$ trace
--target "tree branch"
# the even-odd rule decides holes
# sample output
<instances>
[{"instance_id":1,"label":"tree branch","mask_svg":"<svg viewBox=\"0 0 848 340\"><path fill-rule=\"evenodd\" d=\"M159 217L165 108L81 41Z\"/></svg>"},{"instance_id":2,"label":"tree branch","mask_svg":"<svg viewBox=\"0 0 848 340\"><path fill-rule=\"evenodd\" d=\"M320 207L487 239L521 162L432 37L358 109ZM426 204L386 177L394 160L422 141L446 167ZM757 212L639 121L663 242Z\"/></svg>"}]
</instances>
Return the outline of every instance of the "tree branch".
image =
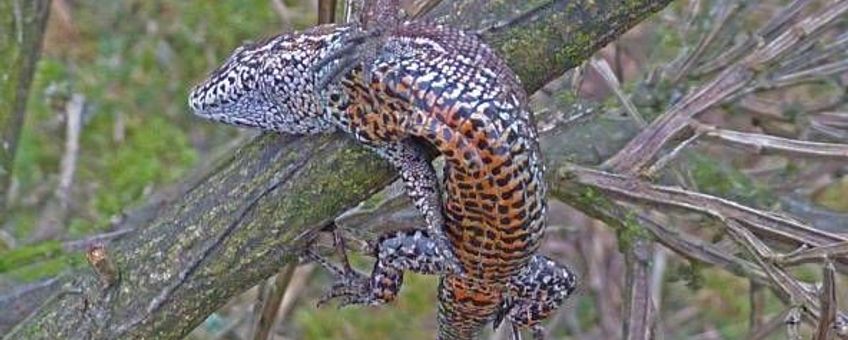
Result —
<instances>
[{"instance_id":1,"label":"tree branch","mask_svg":"<svg viewBox=\"0 0 848 340\"><path fill-rule=\"evenodd\" d=\"M111 245L109 251L120 272L120 282L105 290L89 268L77 270L60 279L70 289L55 297L11 333L9 338L38 338L51 337L86 338L142 337L179 338L187 333L230 298L278 271L281 266L296 259L296 255L326 223L392 181L396 176L384 162L347 139L336 136L288 137L263 135L236 150L178 198L165 205L151 224ZM569 67L578 63L645 17L666 5L671 0L645 0L611 3L602 9L588 1L554 1L552 7L534 14L533 20L524 20L487 36L486 40L505 55L531 92ZM444 10L446 6L523 6L520 2L486 2L470 1L441 2L438 7ZM482 18L472 17L486 11L463 11L461 17L448 19L484 25Z\"/></svg>"},{"instance_id":2,"label":"tree branch","mask_svg":"<svg viewBox=\"0 0 848 340\"><path fill-rule=\"evenodd\" d=\"M721 71L712 81L692 91L666 112L654 121L627 144L624 149L608 161L606 165L612 168L627 169L636 174L648 166L655 155L673 138L677 136L689 126L690 119L712 107L756 88L756 77L789 53L794 48L813 39L825 28L837 21L840 16L848 12L848 0L833 2L801 21L786 29L771 41L756 48L740 60Z\"/></svg>"}]
</instances>

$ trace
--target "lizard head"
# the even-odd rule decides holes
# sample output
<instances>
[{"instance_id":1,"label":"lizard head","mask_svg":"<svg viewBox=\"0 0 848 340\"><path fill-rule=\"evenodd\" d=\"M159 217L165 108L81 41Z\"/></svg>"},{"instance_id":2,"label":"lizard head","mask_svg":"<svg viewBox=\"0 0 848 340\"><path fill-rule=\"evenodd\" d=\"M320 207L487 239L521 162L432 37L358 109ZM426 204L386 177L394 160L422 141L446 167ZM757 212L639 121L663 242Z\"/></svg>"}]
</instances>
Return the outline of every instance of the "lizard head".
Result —
<instances>
[{"instance_id":1,"label":"lizard head","mask_svg":"<svg viewBox=\"0 0 848 340\"><path fill-rule=\"evenodd\" d=\"M333 127L323 119L322 112L314 87L316 79L311 67L330 47L340 32L332 27L314 29L301 33L279 35L263 42L246 44L237 48L222 66L217 68L205 81L194 87L189 96L189 105L196 115L208 119L229 124L287 133L311 133L329 130Z\"/></svg>"}]
</instances>

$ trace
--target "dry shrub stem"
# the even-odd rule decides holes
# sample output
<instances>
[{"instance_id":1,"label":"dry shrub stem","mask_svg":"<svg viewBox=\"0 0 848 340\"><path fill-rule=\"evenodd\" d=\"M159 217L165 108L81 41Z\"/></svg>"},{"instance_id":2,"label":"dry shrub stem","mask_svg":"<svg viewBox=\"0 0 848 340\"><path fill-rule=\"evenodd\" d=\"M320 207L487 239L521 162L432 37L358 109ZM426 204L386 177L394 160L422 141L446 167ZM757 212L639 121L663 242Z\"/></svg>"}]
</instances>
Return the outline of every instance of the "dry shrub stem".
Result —
<instances>
[{"instance_id":1,"label":"dry shrub stem","mask_svg":"<svg viewBox=\"0 0 848 340\"><path fill-rule=\"evenodd\" d=\"M804 46L815 53L804 58L835 54L835 46L843 46L841 38L830 44L818 44L821 33L848 12L848 1L831 1L805 18L798 18L809 1L797 0L786 6L751 38L713 59L698 65L699 59L717 40L718 30L709 31L676 74L674 79L716 73L712 80L694 90L643 129L622 149L605 163L602 170L585 167L554 157L548 159L552 196L617 230L643 229L625 251L628 264L624 332L626 338L646 339L651 337L656 320L651 296L649 264L653 240L685 258L716 266L771 289L788 306L784 312L764 323L751 326L752 339L764 338L785 323L791 338L797 337L799 324L803 321L815 328L820 340L832 335L848 336L845 315L839 311L834 291L838 279L835 274L848 272L848 236L814 228L793 218L747 206L734 201L674 186L653 184L646 174L655 175L695 140L738 146L756 153L773 153L844 161L848 156L848 145L804 141L725 129L706 125L695 120L699 114L718 105L738 100L752 107L762 103L749 101L756 90L788 86L846 71L842 62L801 64L780 75L774 69ZM139 335L158 329L150 322L182 292L194 286L185 284L208 269L204 261L213 262L217 259L209 254L224 249L236 225L249 218L239 219L200 249L202 254L177 273L181 278L165 286L147 307L146 314L129 320L138 326L119 330ZM671 228L652 218L648 210L671 214L682 213L706 215L721 223L732 241L744 254L729 252L680 228ZM394 221L410 221L418 217L403 211L394 201L361 214L347 215L336 224L345 227L363 224L372 231L381 229L368 223L388 215ZM792 265L811 262L821 263L824 277L821 286L796 279L786 270ZM636 121L641 116L629 102L607 64L604 78ZM844 114L820 112L813 116L823 125L837 126L848 121ZM724 22L735 10L731 6L715 18L717 23ZM673 142L686 129L696 132L690 139ZM495 31L510 29L516 21L489 29ZM543 138L556 134L558 129L552 128L543 133ZM666 148L673 150L664 157L654 160ZM249 206L237 211L252 214L255 210ZM592 63L598 70L605 71L604 64ZM323 225L325 221L310 221L313 226ZM796 249L793 253L782 253L779 249ZM255 201L266 194L261 191ZM825 47L815 51L816 44ZM373 186L385 185L384 181Z\"/></svg>"}]
</instances>

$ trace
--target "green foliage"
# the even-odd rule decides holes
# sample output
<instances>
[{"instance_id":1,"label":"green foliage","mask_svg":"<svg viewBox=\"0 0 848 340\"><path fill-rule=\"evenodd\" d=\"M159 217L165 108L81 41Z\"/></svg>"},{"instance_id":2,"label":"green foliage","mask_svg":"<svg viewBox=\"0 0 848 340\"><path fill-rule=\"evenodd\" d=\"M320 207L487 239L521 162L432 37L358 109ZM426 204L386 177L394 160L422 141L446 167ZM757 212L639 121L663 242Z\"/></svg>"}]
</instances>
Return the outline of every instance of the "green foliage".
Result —
<instances>
[{"instance_id":1,"label":"green foliage","mask_svg":"<svg viewBox=\"0 0 848 340\"><path fill-rule=\"evenodd\" d=\"M19 267L34 263L42 259L54 257L57 254L61 253L62 251L61 243L57 241L48 241L34 246L24 247L9 251L5 253L0 258L0 273L10 271Z\"/></svg>"},{"instance_id":2,"label":"green foliage","mask_svg":"<svg viewBox=\"0 0 848 340\"><path fill-rule=\"evenodd\" d=\"M717 161L713 158L706 156L692 153L688 158L690 162L689 166L693 178L698 187L702 192L727 198L739 201L741 203L751 204L756 202L760 206L768 205L769 198L745 175L734 168Z\"/></svg>"},{"instance_id":3,"label":"green foliage","mask_svg":"<svg viewBox=\"0 0 848 340\"><path fill-rule=\"evenodd\" d=\"M7 278L20 281L28 282L37 280L43 278L55 276L70 266L76 266L84 262L82 254L68 254L63 248L61 242L57 241L48 241L40 243L3 251L0 257L0 274Z\"/></svg>"},{"instance_id":4,"label":"green foliage","mask_svg":"<svg viewBox=\"0 0 848 340\"><path fill-rule=\"evenodd\" d=\"M105 173L106 177L102 178L104 184L96 195L94 207L106 215L118 213L126 205L142 196L144 183L166 183L178 179L195 160L194 150L188 142L184 132L161 117L152 116L143 124L148 131L132 131L125 142L132 147L109 150L110 141L101 139L90 142L106 152L99 156L102 162L103 173L84 173L93 179Z\"/></svg>"},{"instance_id":5,"label":"green foliage","mask_svg":"<svg viewBox=\"0 0 848 340\"><path fill-rule=\"evenodd\" d=\"M329 306L319 309L312 307L304 306L296 311L295 319L301 328L302 339L392 339L403 333L405 339L431 339L435 330L436 298L437 279L432 276L424 276L412 274L406 274L403 287L396 301L389 305L378 307L364 307L360 306L338 309Z\"/></svg>"},{"instance_id":6,"label":"green foliage","mask_svg":"<svg viewBox=\"0 0 848 340\"><path fill-rule=\"evenodd\" d=\"M698 290L702 288L704 283L703 266L700 262L691 262L687 264L682 264L673 268L669 271L668 278L669 282L676 282L680 281L685 283L688 288L694 290Z\"/></svg>"},{"instance_id":7,"label":"green foliage","mask_svg":"<svg viewBox=\"0 0 848 340\"><path fill-rule=\"evenodd\" d=\"M109 218L142 199L150 189L170 183L184 175L198 158L198 150L203 152L231 138L236 130L200 122L188 113L186 96L192 85L245 40L279 33L279 20L267 1L163 2L136 1L102 2L88 0L78 2L73 8L71 25L55 20L51 22L42 60L37 69L14 173L21 193L42 192L55 185L63 146L65 104L73 94L82 94L87 99L74 188L75 203L69 219L72 238L95 232L108 225ZM13 211L13 235L18 239L25 239L36 224L41 202L53 198L44 194L34 198L38 203L22 204ZM310 16L300 16L301 20L308 21Z\"/></svg>"},{"instance_id":8,"label":"green foliage","mask_svg":"<svg viewBox=\"0 0 848 340\"><path fill-rule=\"evenodd\" d=\"M816 201L826 207L835 211L848 212L848 200L844 199L848 196L848 176L844 176L838 181L821 189L815 196Z\"/></svg>"}]
</instances>

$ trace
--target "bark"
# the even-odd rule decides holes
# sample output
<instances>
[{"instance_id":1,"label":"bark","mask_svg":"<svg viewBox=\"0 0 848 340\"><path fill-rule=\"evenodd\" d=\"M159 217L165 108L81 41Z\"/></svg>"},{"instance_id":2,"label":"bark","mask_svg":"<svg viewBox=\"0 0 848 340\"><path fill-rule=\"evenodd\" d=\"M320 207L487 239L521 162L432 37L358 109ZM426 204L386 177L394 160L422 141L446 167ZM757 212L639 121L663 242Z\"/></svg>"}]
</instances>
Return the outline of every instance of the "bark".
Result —
<instances>
[{"instance_id":1,"label":"bark","mask_svg":"<svg viewBox=\"0 0 848 340\"><path fill-rule=\"evenodd\" d=\"M91 268L79 269L62 277L63 288L10 334L8 338L181 338L232 297L274 274L297 255L329 221L394 180L395 174L386 163L348 139L336 135L295 137L265 134L236 149L232 156L218 161L206 174L192 182L183 195L161 206L152 222L109 246L107 260L112 261L120 274L117 282L102 278ZM483 31L484 38L503 54L525 83L526 91L532 92L573 65L577 65L593 52L671 0L635 0L627 2L583 1L553 1L540 7L530 8L523 2L468 1L442 2L433 13L460 13L455 17L443 17L446 22L463 22L465 28L495 27ZM596 160L599 150L615 150L636 132L635 128L620 129L606 122L577 131L560 131L557 136L575 141L564 147L558 144L551 159ZM580 141L598 129L604 129L609 143L593 140L600 147L589 150ZM531 13L503 21L507 13L523 13ZM503 22L483 17L490 13Z\"/></svg>"},{"instance_id":2,"label":"bark","mask_svg":"<svg viewBox=\"0 0 848 340\"><path fill-rule=\"evenodd\" d=\"M0 59L3 65L0 69L0 223L4 221L6 202L18 140L24 120L26 104L36 63L39 58L42 38L49 11L50 0L0 0Z\"/></svg>"}]
</instances>

